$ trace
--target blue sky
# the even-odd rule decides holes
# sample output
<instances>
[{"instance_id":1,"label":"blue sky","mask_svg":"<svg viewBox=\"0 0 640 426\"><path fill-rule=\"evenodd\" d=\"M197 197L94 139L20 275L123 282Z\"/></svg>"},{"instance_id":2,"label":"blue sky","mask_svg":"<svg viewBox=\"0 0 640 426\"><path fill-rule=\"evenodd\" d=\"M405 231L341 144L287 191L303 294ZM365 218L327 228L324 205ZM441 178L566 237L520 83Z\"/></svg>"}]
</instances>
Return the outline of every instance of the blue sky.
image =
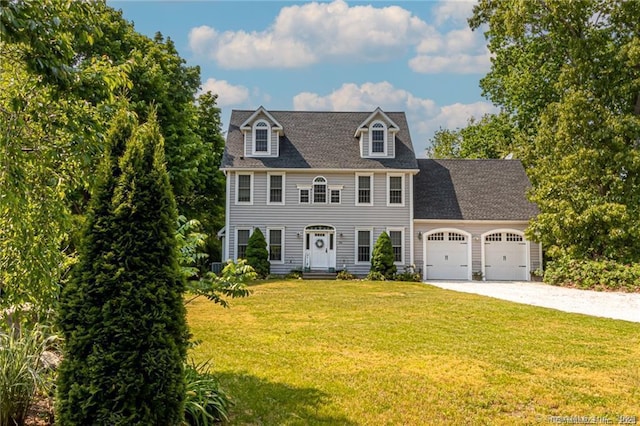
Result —
<instances>
[{"instance_id":1,"label":"blue sky","mask_svg":"<svg viewBox=\"0 0 640 426\"><path fill-rule=\"evenodd\" d=\"M482 31L471 32L466 22L474 3L463 1L348 1L338 0L318 2L276 1L129 1L108 1L109 6L122 10L125 18L134 22L136 30L151 37L158 31L174 41L179 52L189 65L200 65L203 89L218 93L225 131L231 109L254 109L261 105L269 110L338 110L371 111L379 105L384 111L406 111L417 157L423 157L429 139L438 128L456 128L464 125L471 116L479 117L497 109L481 96L479 81L489 70L490 61Z\"/></svg>"}]
</instances>

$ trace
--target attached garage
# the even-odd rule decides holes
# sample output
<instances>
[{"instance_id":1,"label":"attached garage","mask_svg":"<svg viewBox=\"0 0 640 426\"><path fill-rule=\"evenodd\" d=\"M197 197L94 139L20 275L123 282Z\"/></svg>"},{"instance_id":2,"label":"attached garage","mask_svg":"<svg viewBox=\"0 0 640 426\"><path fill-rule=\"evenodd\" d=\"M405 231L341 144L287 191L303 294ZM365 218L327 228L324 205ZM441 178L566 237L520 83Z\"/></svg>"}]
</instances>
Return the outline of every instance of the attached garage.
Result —
<instances>
[{"instance_id":1,"label":"attached garage","mask_svg":"<svg viewBox=\"0 0 640 426\"><path fill-rule=\"evenodd\" d=\"M521 281L528 280L528 251L526 241L522 235L518 233L506 231L499 231L497 232L492 232L484 236L483 240L484 244L484 267L486 280L502 280Z\"/></svg>"},{"instance_id":2,"label":"attached garage","mask_svg":"<svg viewBox=\"0 0 640 426\"><path fill-rule=\"evenodd\" d=\"M464 280L470 279L470 245L469 236L457 231L438 231L426 235L425 240L426 266L425 271L427 279Z\"/></svg>"}]
</instances>

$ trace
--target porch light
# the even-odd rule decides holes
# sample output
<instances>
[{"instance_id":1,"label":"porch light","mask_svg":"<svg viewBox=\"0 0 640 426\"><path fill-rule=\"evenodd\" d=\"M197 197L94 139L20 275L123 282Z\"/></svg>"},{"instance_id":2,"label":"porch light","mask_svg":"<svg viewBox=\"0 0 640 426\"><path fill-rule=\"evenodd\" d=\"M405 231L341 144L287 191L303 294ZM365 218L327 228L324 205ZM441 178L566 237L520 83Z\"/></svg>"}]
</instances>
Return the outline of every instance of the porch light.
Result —
<instances>
[{"instance_id":1,"label":"porch light","mask_svg":"<svg viewBox=\"0 0 640 426\"><path fill-rule=\"evenodd\" d=\"M421 231L420 230L417 234L417 238L420 240L422 240L422 235L423 235Z\"/></svg>"}]
</instances>

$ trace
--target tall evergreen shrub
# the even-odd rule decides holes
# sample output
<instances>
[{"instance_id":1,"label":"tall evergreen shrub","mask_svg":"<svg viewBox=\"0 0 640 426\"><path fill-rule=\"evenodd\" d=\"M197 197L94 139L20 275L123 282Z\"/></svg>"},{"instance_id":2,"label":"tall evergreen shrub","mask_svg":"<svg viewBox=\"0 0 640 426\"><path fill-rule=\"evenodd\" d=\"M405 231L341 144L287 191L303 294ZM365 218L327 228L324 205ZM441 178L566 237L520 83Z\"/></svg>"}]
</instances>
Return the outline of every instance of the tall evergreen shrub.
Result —
<instances>
[{"instance_id":1,"label":"tall evergreen shrub","mask_svg":"<svg viewBox=\"0 0 640 426\"><path fill-rule=\"evenodd\" d=\"M248 241L246 253L247 263L252 266L260 278L265 278L269 275L270 271L269 253L268 253L266 240L262 231L257 227L252 234Z\"/></svg>"},{"instance_id":2,"label":"tall evergreen shrub","mask_svg":"<svg viewBox=\"0 0 640 426\"><path fill-rule=\"evenodd\" d=\"M183 422L185 387L183 370L188 336L182 297L184 283L178 268L175 237L176 209L164 163L163 141L154 114L145 125L137 127L134 119L123 110L118 114L110 131L108 148L93 197L77 265L70 283L63 289L60 302L59 323L65 338L65 356L59 371L56 423L63 425L105 424L130 425L176 425Z\"/></svg>"},{"instance_id":3,"label":"tall evergreen shrub","mask_svg":"<svg viewBox=\"0 0 640 426\"><path fill-rule=\"evenodd\" d=\"M391 240L387 233L383 231L379 236L374 247L371 260L371 272L377 272L383 274L388 279L393 278L397 271L397 268L394 263L394 255Z\"/></svg>"}]
</instances>

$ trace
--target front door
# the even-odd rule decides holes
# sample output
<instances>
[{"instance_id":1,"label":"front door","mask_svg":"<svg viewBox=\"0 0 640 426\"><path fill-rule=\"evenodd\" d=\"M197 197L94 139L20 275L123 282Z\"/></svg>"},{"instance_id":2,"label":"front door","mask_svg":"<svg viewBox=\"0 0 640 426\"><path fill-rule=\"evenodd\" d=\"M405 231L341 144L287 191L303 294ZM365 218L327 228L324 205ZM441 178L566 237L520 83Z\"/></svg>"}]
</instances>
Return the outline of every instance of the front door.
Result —
<instances>
[{"instance_id":1,"label":"front door","mask_svg":"<svg viewBox=\"0 0 640 426\"><path fill-rule=\"evenodd\" d=\"M311 235L311 269L327 269L330 265L329 234L324 232L313 232Z\"/></svg>"}]
</instances>

